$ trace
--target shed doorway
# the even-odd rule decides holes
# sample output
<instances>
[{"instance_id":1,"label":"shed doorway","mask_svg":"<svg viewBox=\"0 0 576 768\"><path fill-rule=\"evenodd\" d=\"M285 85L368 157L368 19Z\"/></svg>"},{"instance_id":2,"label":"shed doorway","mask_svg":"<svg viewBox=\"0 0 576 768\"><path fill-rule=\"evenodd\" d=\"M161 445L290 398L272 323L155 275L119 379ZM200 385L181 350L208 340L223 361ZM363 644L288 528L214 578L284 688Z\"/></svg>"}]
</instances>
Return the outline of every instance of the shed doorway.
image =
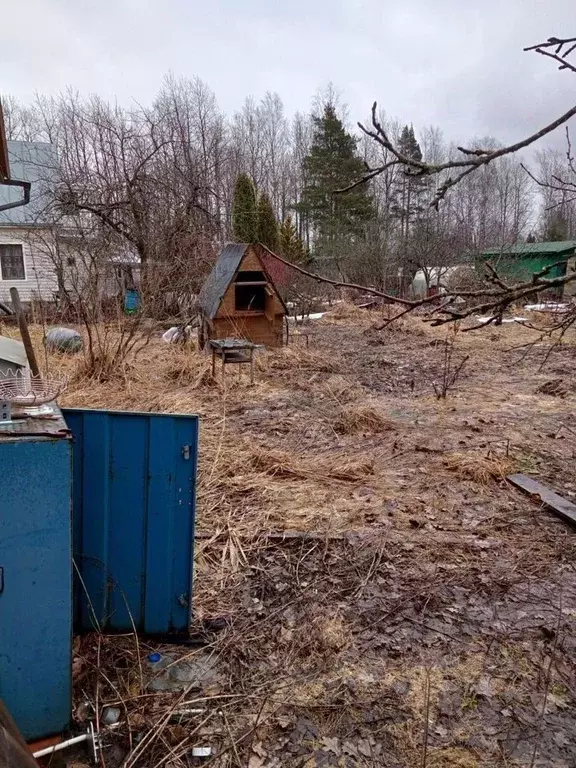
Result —
<instances>
[{"instance_id":1,"label":"shed doorway","mask_svg":"<svg viewBox=\"0 0 576 768\"><path fill-rule=\"evenodd\" d=\"M266 308L266 286L267 282L266 277L263 271L255 270L244 270L238 272L235 279L235 311L244 311L265 312Z\"/></svg>"},{"instance_id":2,"label":"shed doorway","mask_svg":"<svg viewBox=\"0 0 576 768\"><path fill-rule=\"evenodd\" d=\"M237 284L235 286L235 311L253 311L264 312L266 308L266 295L265 284L258 285L246 284Z\"/></svg>"}]
</instances>

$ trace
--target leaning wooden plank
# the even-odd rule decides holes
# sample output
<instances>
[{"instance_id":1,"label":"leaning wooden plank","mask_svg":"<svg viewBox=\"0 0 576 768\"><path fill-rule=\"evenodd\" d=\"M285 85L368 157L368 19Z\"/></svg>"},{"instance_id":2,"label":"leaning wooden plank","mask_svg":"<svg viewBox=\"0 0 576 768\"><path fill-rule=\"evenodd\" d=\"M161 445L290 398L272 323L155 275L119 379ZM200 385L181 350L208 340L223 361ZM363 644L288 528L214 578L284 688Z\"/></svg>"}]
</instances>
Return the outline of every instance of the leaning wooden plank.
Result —
<instances>
[{"instance_id":1,"label":"leaning wooden plank","mask_svg":"<svg viewBox=\"0 0 576 768\"><path fill-rule=\"evenodd\" d=\"M576 505L556 493L540 483L522 474L512 474L507 477L508 481L521 490L533 496L538 496L543 503L559 516L571 524L576 525Z\"/></svg>"}]
</instances>

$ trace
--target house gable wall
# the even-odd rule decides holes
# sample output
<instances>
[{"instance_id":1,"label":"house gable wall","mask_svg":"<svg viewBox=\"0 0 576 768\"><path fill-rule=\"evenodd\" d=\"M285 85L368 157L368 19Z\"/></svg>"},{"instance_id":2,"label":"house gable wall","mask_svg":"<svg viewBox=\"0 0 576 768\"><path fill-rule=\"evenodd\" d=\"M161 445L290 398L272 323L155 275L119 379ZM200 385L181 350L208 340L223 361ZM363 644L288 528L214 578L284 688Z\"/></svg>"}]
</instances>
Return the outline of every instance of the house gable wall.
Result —
<instances>
[{"instance_id":1,"label":"house gable wall","mask_svg":"<svg viewBox=\"0 0 576 768\"><path fill-rule=\"evenodd\" d=\"M0 227L0 244L22 244L25 270L25 280L3 280L0 273L0 301L10 302L10 288L14 286L18 289L21 300L26 303L39 298L46 301L53 301L58 289L58 282L54 265L46 252L45 242L47 237L52 237L47 230L36 231L29 229L24 230L17 227Z\"/></svg>"}]
</instances>

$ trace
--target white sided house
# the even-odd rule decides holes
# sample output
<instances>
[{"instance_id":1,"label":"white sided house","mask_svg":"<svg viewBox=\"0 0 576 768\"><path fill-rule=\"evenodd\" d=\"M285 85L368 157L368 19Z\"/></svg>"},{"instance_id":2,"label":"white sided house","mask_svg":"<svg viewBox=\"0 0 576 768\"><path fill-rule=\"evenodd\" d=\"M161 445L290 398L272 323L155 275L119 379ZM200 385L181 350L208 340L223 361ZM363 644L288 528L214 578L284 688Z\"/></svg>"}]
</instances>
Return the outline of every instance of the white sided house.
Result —
<instances>
[{"instance_id":1,"label":"white sided house","mask_svg":"<svg viewBox=\"0 0 576 768\"><path fill-rule=\"evenodd\" d=\"M54 301L58 291L58 281L55 267L50 257L47 245L52 237L52 228L49 214L50 188L55 182L57 162L55 145L39 142L8 141L8 148L11 178L31 182L30 204L0 212L0 301L10 303L10 287L17 287L22 301L28 303L36 299ZM22 193L21 189L0 185L0 203L10 202L19 198Z\"/></svg>"}]
</instances>

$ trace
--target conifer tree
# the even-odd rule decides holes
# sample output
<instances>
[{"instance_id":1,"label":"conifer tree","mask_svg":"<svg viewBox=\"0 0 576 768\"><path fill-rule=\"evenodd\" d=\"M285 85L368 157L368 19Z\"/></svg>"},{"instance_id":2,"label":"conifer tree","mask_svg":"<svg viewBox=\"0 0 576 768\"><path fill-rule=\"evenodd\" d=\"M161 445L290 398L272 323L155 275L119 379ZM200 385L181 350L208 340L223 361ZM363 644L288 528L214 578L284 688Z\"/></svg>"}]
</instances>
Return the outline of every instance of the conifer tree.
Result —
<instances>
[{"instance_id":1,"label":"conifer tree","mask_svg":"<svg viewBox=\"0 0 576 768\"><path fill-rule=\"evenodd\" d=\"M312 225L314 236L313 250L315 256L319 255L339 262L349 256L353 246L363 239L366 222L375 215L368 185L361 185L346 193L335 194L336 190L344 188L362 176L365 169L363 162L356 152L357 141L345 128L333 104L327 104L322 115L313 118L314 134L310 151L303 164L303 169L306 182L297 209Z\"/></svg>"},{"instance_id":2,"label":"conifer tree","mask_svg":"<svg viewBox=\"0 0 576 768\"><path fill-rule=\"evenodd\" d=\"M258 220L257 241L264 245L274 252L278 251L279 238L278 225L274 211L269 196L263 192L259 194L258 205Z\"/></svg>"},{"instance_id":3,"label":"conifer tree","mask_svg":"<svg viewBox=\"0 0 576 768\"><path fill-rule=\"evenodd\" d=\"M411 227L420 217L426 207L424 197L427 190L428 180L424 177L411 175L410 168L402 168L395 185L394 201L391 207L391 213L399 218L400 224L400 238L405 247L411 231ZM423 158L420 146L415 136L413 126L406 125L402 130L398 144L399 151L406 157L420 162Z\"/></svg>"},{"instance_id":4,"label":"conifer tree","mask_svg":"<svg viewBox=\"0 0 576 768\"><path fill-rule=\"evenodd\" d=\"M233 236L237 242L248 243L254 243L258 241L258 213L256 201L256 192L253 182L247 174L242 173L238 177L236 183L232 211L232 220Z\"/></svg>"},{"instance_id":5,"label":"conifer tree","mask_svg":"<svg viewBox=\"0 0 576 768\"><path fill-rule=\"evenodd\" d=\"M288 215L282 223L279 232L279 243L280 255L292 262L297 263L301 263L305 261L305 250L304 245L299 235L290 215Z\"/></svg>"}]
</instances>

